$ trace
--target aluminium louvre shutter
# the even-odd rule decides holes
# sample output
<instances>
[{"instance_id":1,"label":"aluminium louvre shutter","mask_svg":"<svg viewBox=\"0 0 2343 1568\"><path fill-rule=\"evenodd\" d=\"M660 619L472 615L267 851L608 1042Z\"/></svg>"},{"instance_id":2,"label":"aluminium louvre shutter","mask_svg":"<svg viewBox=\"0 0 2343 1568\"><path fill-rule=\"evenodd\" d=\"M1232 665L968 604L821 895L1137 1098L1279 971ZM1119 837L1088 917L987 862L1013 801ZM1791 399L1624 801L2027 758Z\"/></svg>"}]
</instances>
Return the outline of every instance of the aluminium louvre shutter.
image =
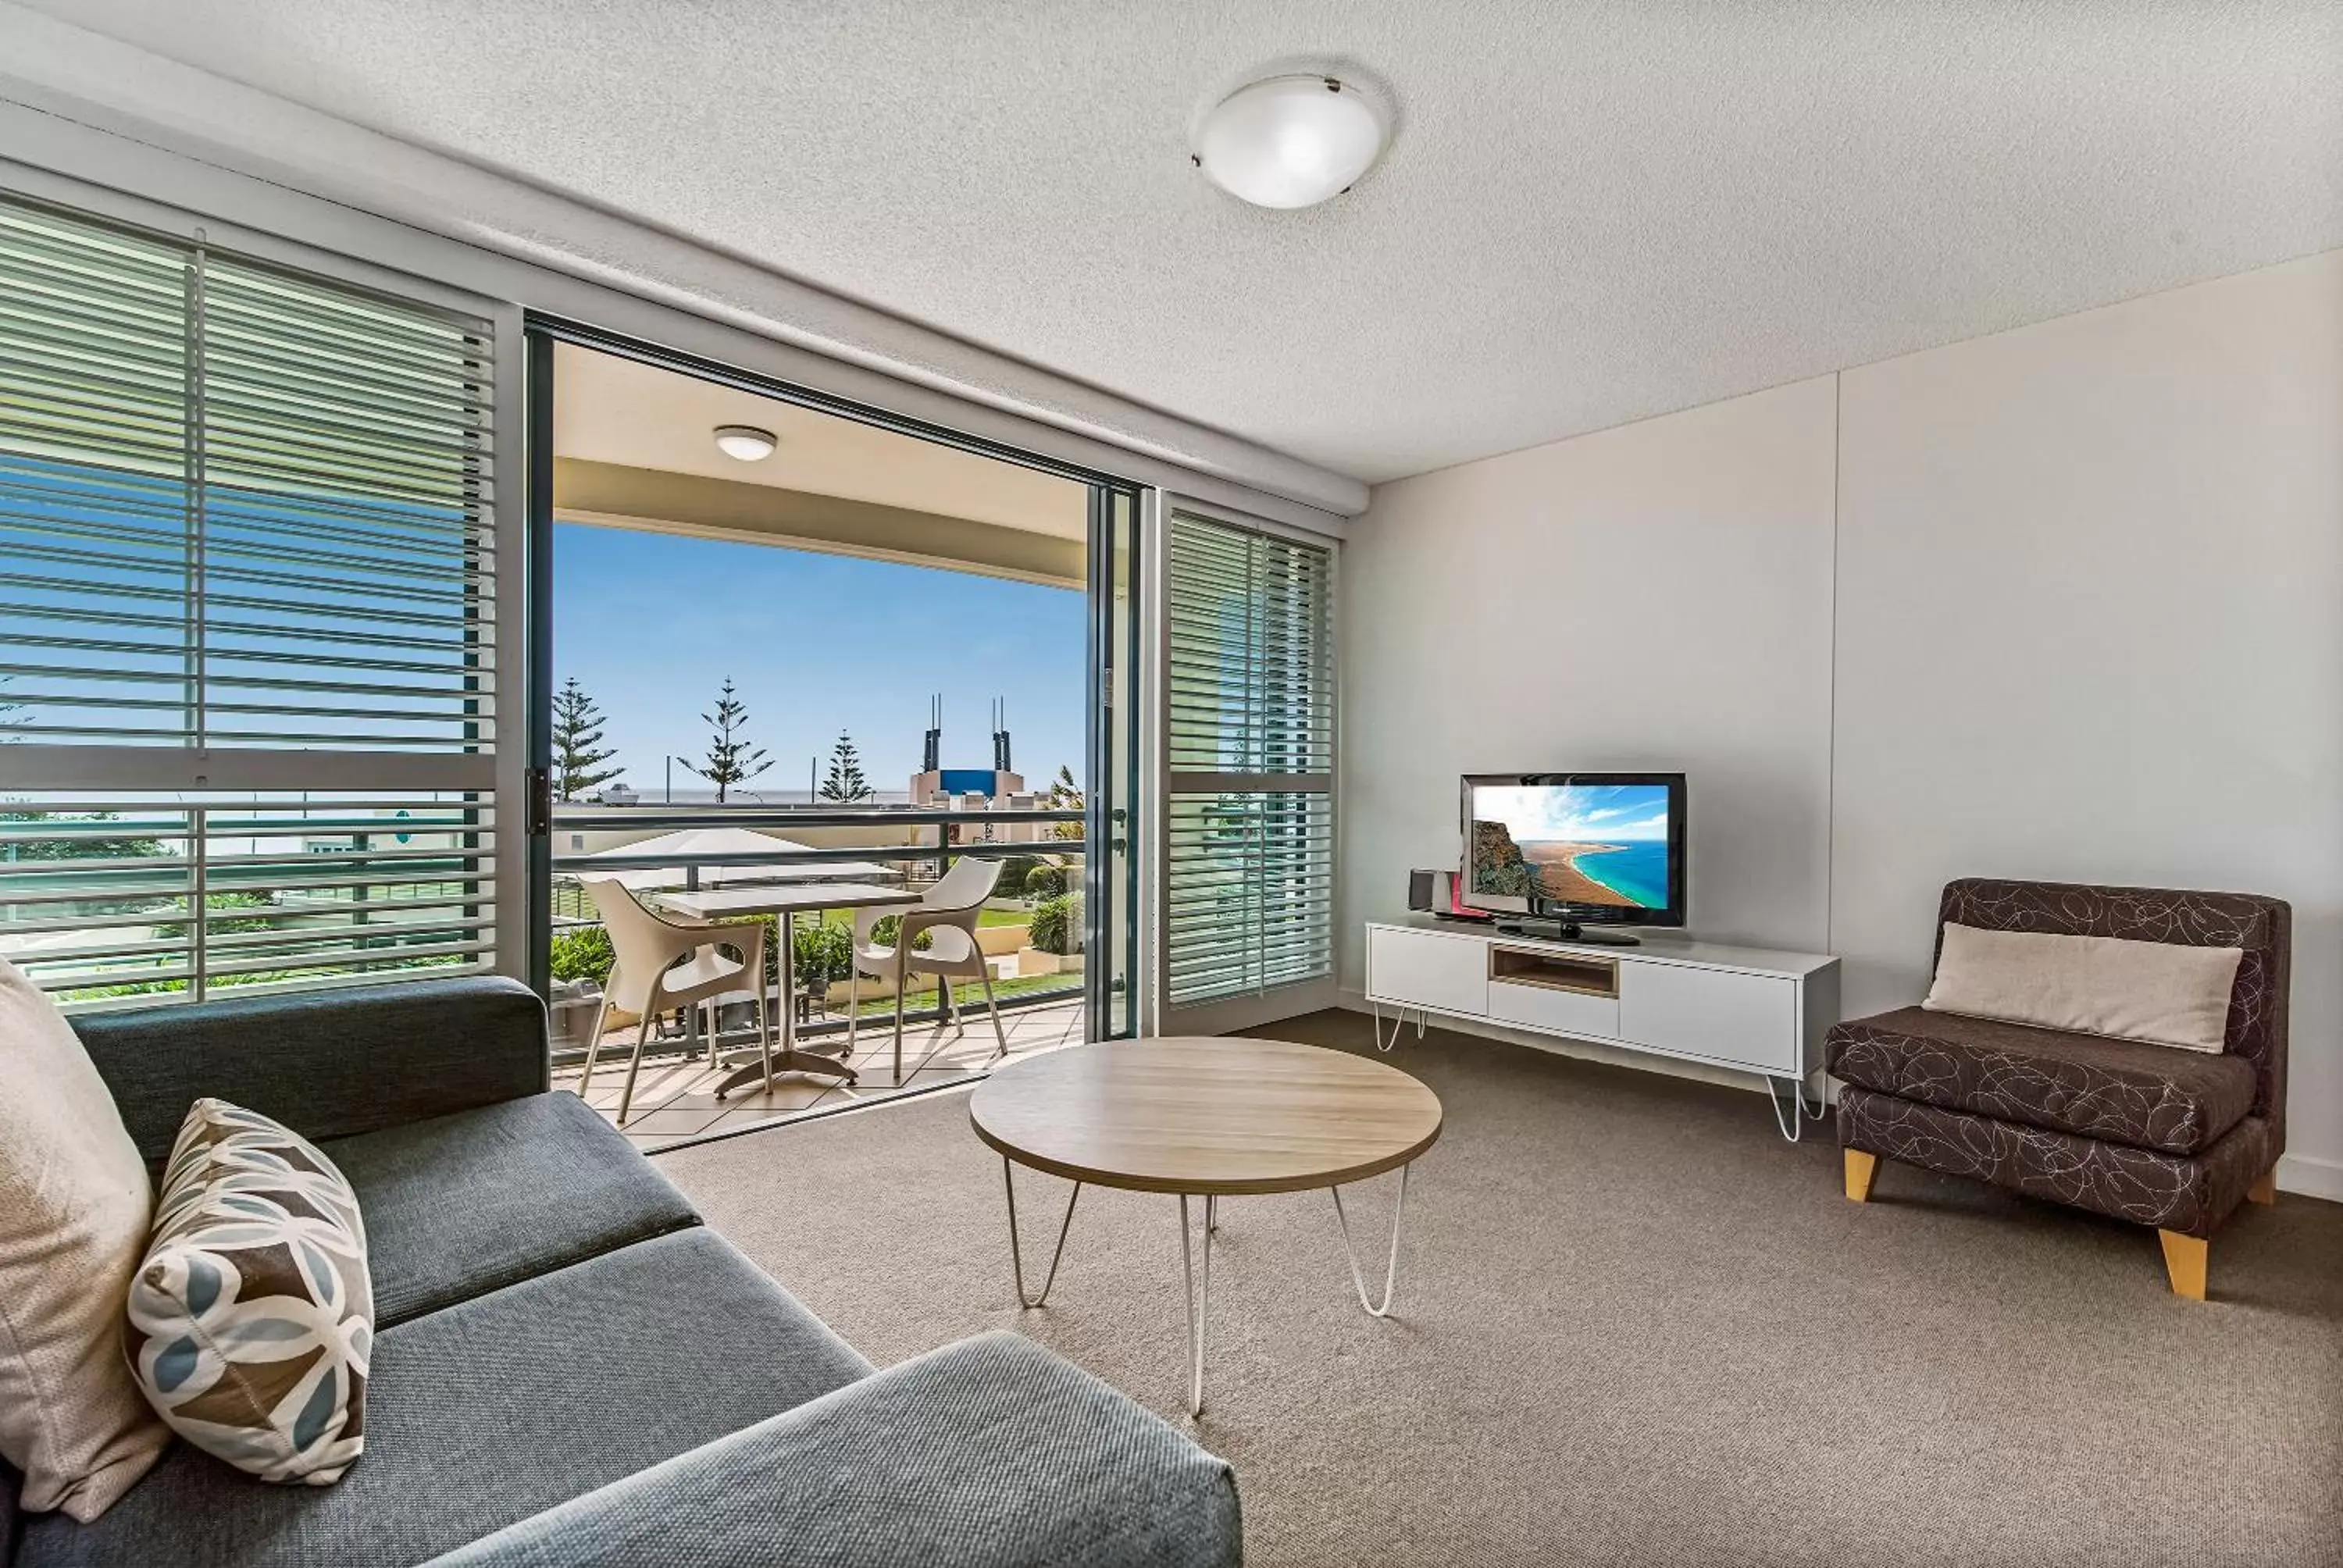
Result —
<instances>
[{"instance_id":1,"label":"aluminium louvre shutter","mask_svg":"<svg viewBox=\"0 0 2343 1568\"><path fill-rule=\"evenodd\" d=\"M219 988L291 989L490 968L495 963L493 339L488 322L0 197L0 951L72 1006L198 998Z\"/></svg>"},{"instance_id":2,"label":"aluminium louvre shutter","mask_svg":"<svg viewBox=\"0 0 2343 1568\"><path fill-rule=\"evenodd\" d=\"M1334 737L1332 554L1327 550L1184 515L1173 516L1169 539L1168 808L1165 891L1167 1000L1173 1008L1252 995L1330 976L1332 970L1332 785Z\"/></svg>"}]
</instances>

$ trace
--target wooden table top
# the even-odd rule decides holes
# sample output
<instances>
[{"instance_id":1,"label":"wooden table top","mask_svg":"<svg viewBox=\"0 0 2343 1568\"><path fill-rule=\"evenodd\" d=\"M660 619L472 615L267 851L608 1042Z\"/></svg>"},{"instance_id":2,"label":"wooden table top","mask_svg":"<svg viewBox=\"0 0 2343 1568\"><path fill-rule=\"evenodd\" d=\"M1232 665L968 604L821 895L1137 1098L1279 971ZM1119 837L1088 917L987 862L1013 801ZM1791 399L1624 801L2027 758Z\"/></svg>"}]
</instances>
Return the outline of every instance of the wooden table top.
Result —
<instances>
[{"instance_id":1,"label":"wooden table top","mask_svg":"<svg viewBox=\"0 0 2343 1568\"><path fill-rule=\"evenodd\" d=\"M1131 1190L1204 1195L1257 1194L1322 1188L1362 1180L1410 1162L1436 1141L1442 1124L1442 1106L1428 1087L1402 1071L1370 1059L1318 1047L1249 1038L1171 1037L1080 1046L1017 1062L996 1071L970 1096L970 1122L982 1141L1018 1163L1084 1182Z\"/></svg>"}]
</instances>

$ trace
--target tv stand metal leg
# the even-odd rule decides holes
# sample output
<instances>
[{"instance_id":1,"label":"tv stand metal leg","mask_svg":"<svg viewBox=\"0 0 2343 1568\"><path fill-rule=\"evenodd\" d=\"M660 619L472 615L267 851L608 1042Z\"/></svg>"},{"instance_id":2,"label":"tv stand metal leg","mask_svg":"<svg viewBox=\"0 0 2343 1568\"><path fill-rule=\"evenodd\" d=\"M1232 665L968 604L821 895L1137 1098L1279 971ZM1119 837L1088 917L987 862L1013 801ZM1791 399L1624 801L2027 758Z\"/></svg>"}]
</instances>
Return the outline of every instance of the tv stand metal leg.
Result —
<instances>
[{"instance_id":1,"label":"tv stand metal leg","mask_svg":"<svg viewBox=\"0 0 2343 1568\"><path fill-rule=\"evenodd\" d=\"M1788 1079L1768 1076L1766 1081L1778 1128L1785 1140L1793 1143L1800 1141L1805 1121L1822 1121L1828 1109L1826 1097L1818 1097L1812 1105L1806 1101L1804 1079Z\"/></svg>"},{"instance_id":2,"label":"tv stand metal leg","mask_svg":"<svg viewBox=\"0 0 2343 1568\"><path fill-rule=\"evenodd\" d=\"M1384 1038L1382 1028L1382 1014L1380 1003L1371 1003L1373 1015L1375 1042L1379 1051L1386 1053L1394 1049L1406 1024L1408 1010L1403 1007L1397 1010L1389 1039ZM1417 1009L1415 1026L1416 1036L1420 1040L1424 1036L1428 1014Z\"/></svg>"}]
</instances>

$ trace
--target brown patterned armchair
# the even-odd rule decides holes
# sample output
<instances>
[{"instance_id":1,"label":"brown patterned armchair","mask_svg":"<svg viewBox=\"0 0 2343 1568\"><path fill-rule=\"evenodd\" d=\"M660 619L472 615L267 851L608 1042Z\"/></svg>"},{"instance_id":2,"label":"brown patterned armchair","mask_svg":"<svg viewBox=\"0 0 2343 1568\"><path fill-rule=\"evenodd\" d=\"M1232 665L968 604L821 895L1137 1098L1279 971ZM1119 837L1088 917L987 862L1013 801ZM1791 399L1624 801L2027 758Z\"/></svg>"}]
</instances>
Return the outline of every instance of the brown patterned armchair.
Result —
<instances>
[{"instance_id":1,"label":"brown patterned armchair","mask_svg":"<svg viewBox=\"0 0 2343 1568\"><path fill-rule=\"evenodd\" d=\"M1867 1201L1882 1158L1986 1180L2012 1190L2157 1228L2173 1292L2203 1300L2211 1233L2242 1201L2275 1201L2275 1165L2283 1149L2291 909L2284 900L2251 895L1966 879L1943 890L1937 942L1945 921L1993 929L2243 949L2231 995L2223 1051L2214 1054L1907 1008L1837 1025L1827 1036L1827 1069L1843 1085L1836 1115L1848 1198Z\"/></svg>"}]
</instances>

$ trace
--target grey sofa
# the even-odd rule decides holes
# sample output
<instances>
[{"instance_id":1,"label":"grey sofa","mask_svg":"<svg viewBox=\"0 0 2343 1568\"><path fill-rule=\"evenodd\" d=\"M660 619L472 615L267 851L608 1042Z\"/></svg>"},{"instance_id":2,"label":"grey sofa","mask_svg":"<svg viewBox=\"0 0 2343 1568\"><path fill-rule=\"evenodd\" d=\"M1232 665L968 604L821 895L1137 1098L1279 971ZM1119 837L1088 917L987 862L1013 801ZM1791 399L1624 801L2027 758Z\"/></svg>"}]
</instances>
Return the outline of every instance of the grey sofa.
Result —
<instances>
[{"instance_id":1,"label":"grey sofa","mask_svg":"<svg viewBox=\"0 0 2343 1568\"><path fill-rule=\"evenodd\" d=\"M377 1319L362 1459L338 1485L316 1489L260 1484L181 1442L99 1521L16 1513L16 1478L0 1467L0 1563L17 1568L144 1563L548 1568L576 1564L1236 1564L1242 1555L1232 1473L1175 1429L1056 1356L1011 1333L980 1334L880 1372L701 1221L683 1195L573 1094L548 1091L545 1011L532 992L505 980L461 980L90 1017L76 1025L143 1152L159 1163L193 1098L214 1094L276 1117L320 1143L356 1185L368 1228Z\"/></svg>"}]
</instances>

